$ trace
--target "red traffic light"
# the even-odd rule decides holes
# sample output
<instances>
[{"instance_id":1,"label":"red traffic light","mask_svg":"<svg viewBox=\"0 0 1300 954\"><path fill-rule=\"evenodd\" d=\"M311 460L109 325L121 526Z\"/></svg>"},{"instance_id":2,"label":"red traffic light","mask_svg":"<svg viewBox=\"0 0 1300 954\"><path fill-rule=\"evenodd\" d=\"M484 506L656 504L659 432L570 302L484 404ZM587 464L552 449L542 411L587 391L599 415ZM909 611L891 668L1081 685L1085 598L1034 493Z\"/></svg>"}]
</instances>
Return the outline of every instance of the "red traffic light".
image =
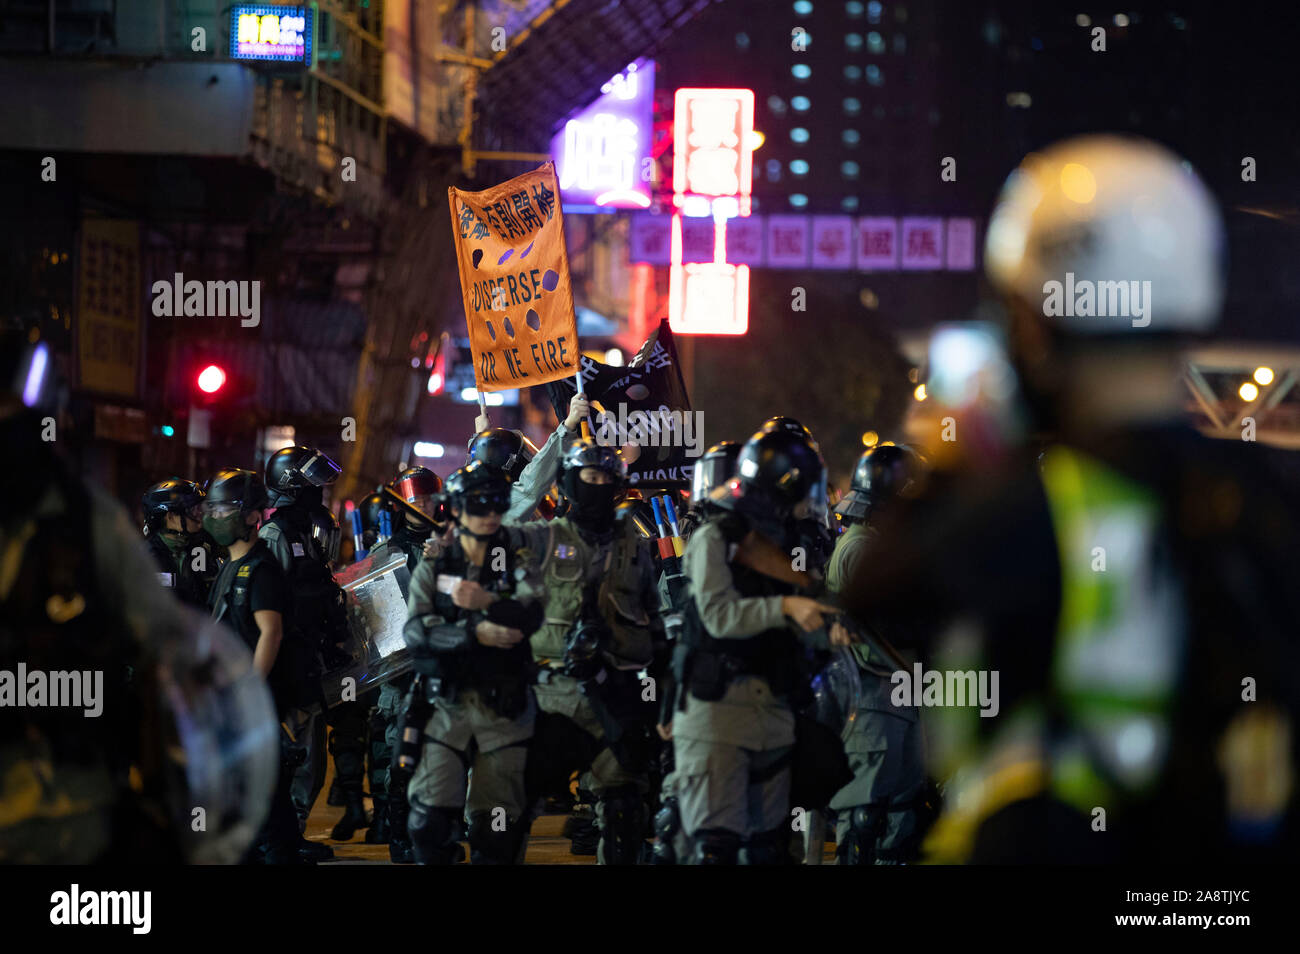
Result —
<instances>
[{"instance_id":1,"label":"red traffic light","mask_svg":"<svg viewBox=\"0 0 1300 954\"><path fill-rule=\"evenodd\" d=\"M214 394L224 386L227 377L225 371L217 365L209 365L200 372L197 379L198 388L208 394Z\"/></svg>"}]
</instances>

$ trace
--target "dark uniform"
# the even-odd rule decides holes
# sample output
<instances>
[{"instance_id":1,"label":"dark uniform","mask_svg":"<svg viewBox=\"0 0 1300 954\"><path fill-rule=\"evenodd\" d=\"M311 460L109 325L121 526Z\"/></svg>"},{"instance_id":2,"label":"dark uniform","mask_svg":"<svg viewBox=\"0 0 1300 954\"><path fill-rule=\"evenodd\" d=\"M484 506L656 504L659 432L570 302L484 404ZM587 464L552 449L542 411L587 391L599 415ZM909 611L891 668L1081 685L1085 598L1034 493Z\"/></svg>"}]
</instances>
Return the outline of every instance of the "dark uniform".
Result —
<instances>
[{"instance_id":1,"label":"dark uniform","mask_svg":"<svg viewBox=\"0 0 1300 954\"><path fill-rule=\"evenodd\" d=\"M227 561L218 575L211 592L211 609L213 618L226 623L238 634L250 650L254 650L261 635L253 614L265 610L281 614L287 634L292 616L292 600L285 576L263 541L257 540L251 551L241 559ZM283 765L272 800L270 814L260 840L263 846L263 861L274 864L291 864L299 861L298 850L299 831L297 817L290 793L294 767L286 761ZM293 708L294 691L290 653L282 648L268 678L277 714L284 718Z\"/></svg>"},{"instance_id":2,"label":"dark uniform","mask_svg":"<svg viewBox=\"0 0 1300 954\"><path fill-rule=\"evenodd\" d=\"M271 504L277 508L258 533L288 577L294 605L293 620L294 638L317 647L318 672L330 668L347 636L346 607L343 591L334 580L317 531L318 510L322 505L322 487L336 481L341 469L324 453L306 447L296 446L279 450L268 459L265 481ZM307 747L308 757L295 776L292 793L302 832L312 807L322 787L326 770L326 713L311 711L316 707L323 709L323 699L304 698L289 727L294 737ZM303 843L323 858L332 857L332 851L325 846Z\"/></svg>"},{"instance_id":3,"label":"dark uniform","mask_svg":"<svg viewBox=\"0 0 1300 954\"><path fill-rule=\"evenodd\" d=\"M219 560L215 549L203 533L169 529L165 523L169 514L197 523L201 518L199 511L203 495L201 489L191 481L171 477L151 487L141 498L145 517L146 543L159 568L158 580L187 605L206 608L210 589L219 567Z\"/></svg>"}]
</instances>

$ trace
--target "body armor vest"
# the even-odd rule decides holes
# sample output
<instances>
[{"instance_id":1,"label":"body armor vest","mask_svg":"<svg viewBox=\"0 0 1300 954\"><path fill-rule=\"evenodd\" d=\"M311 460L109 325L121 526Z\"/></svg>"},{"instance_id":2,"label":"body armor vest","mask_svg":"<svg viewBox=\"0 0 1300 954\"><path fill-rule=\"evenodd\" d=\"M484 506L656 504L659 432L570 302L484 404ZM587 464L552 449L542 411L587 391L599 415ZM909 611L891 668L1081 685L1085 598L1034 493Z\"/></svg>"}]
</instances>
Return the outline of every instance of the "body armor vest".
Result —
<instances>
[{"instance_id":1,"label":"body armor vest","mask_svg":"<svg viewBox=\"0 0 1300 954\"><path fill-rule=\"evenodd\" d=\"M527 639L507 650L483 645L470 632L467 650L436 653L434 665L437 671L429 683L437 687L438 695L452 700L459 689L475 689L494 711L509 718L517 718L526 707L528 687L532 680L532 662ZM487 590L506 599L514 598L517 560L508 535L502 530L487 545L487 562L476 569L467 559L458 536L435 561L435 574L475 580ZM449 624L456 624L466 619L490 618L490 614L480 614L457 607L450 595L439 590L433 596L435 612ZM501 545L506 555L504 570L494 571L491 567L493 549Z\"/></svg>"},{"instance_id":2,"label":"body armor vest","mask_svg":"<svg viewBox=\"0 0 1300 954\"><path fill-rule=\"evenodd\" d=\"M600 559L603 574L597 595L597 611L611 630L612 642L603 652L616 669L640 669L651 661L653 653L651 621L642 601L642 561L652 560L632 520L621 519L616 522L613 540L606 549L583 539L576 527L566 517L549 522L547 550L541 565L545 588L544 623L531 640L534 656L557 660L563 657L567 638L573 626L582 614L588 568Z\"/></svg>"}]
</instances>

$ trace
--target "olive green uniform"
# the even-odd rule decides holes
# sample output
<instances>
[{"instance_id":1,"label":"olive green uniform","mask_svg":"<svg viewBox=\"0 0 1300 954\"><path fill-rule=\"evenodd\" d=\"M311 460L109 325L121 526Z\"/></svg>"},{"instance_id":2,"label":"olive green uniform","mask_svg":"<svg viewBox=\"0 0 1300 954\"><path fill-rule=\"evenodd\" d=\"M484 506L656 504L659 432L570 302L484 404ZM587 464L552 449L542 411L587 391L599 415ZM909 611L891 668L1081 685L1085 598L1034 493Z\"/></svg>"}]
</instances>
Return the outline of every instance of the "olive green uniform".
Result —
<instances>
[{"instance_id":1,"label":"olive green uniform","mask_svg":"<svg viewBox=\"0 0 1300 954\"><path fill-rule=\"evenodd\" d=\"M836 793L828 806L837 811L836 838L838 848L844 849L850 836L854 808L872 806L872 818L858 821L877 831L872 854L879 861L894 860L891 853L901 851L915 830L915 815L912 804L924 789L924 752L918 708L911 706L895 706L891 700L893 666L863 644L856 644L851 650L859 664L861 687L856 716L844 747L855 779ZM852 580L875 532L864 524L854 524L839 538L828 567L827 590L839 594Z\"/></svg>"},{"instance_id":2,"label":"olive green uniform","mask_svg":"<svg viewBox=\"0 0 1300 954\"><path fill-rule=\"evenodd\" d=\"M582 613L584 597L589 586L597 584L597 607L612 633L612 641L603 651L604 665L625 674L642 669L652 661L653 634L662 628L654 562L648 545L631 520L617 520L611 540L595 543L581 536L576 525L565 517L548 522L533 522L517 528L527 537L528 564L539 574L546 591L544 624L530 639L534 658L547 674L535 688L538 707L544 712L565 717L600 743L607 737L600 718L575 679L559 672L569 634ZM580 783L597 797L596 822L604 833L611 795L619 799L619 810L634 813L651 786L644 767L623 765L608 744L602 745L588 768ZM607 857L603 835L598 857L603 861Z\"/></svg>"},{"instance_id":3,"label":"olive green uniform","mask_svg":"<svg viewBox=\"0 0 1300 954\"><path fill-rule=\"evenodd\" d=\"M752 673L731 677L720 700L702 701L689 686L682 686L686 707L672 718L675 770L674 786L679 800L683 831L693 840L702 831L721 830L745 838L783 828L789 816L790 771L789 762L795 740L795 716L788 699L774 692L767 678ZM781 595L746 597L735 587L728 560L729 545L719 522L709 521L693 532L684 555L684 568L701 625L715 640L746 639L770 630L788 630L792 641L797 634L783 613Z\"/></svg>"}]
</instances>

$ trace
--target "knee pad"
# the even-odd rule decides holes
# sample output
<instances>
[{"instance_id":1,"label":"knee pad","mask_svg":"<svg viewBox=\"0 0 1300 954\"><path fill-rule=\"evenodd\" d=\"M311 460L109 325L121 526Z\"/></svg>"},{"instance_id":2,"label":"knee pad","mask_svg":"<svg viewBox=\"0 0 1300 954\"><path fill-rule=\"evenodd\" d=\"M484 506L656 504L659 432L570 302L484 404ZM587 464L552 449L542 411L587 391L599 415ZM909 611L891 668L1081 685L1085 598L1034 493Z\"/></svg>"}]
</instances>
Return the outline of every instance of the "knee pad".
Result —
<instances>
[{"instance_id":1,"label":"knee pad","mask_svg":"<svg viewBox=\"0 0 1300 954\"><path fill-rule=\"evenodd\" d=\"M887 807L884 803L873 803L856 806L849 810L849 827L842 844L837 847L837 863L845 865L867 865L875 863L876 843L885 826Z\"/></svg>"},{"instance_id":2,"label":"knee pad","mask_svg":"<svg viewBox=\"0 0 1300 954\"><path fill-rule=\"evenodd\" d=\"M664 799L661 807L654 820L654 828L657 840L654 849L654 863L659 864L674 865L678 863L674 842L681 828L680 812L677 799L674 795Z\"/></svg>"},{"instance_id":3,"label":"knee pad","mask_svg":"<svg viewBox=\"0 0 1300 954\"><path fill-rule=\"evenodd\" d=\"M598 801L596 816L601 835L598 857L602 864L636 864L645 837L648 818L648 811L643 796L633 788L622 788L606 792Z\"/></svg>"},{"instance_id":4,"label":"knee pad","mask_svg":"<svg viewBox=\"0 0 1300 954\"><path fill-rule=\"evenodd\" d=\"M752 865L780 865L793 863L790 853L790 841L793 836L792 830L784 826L769 831L756 833L749 838L747 845L747 864Z\"/></svg>"},{"instance_id":5,"label":"knee pad","mask_svg":"<svg viewBox=\"0 0 1300 954\"><path fill-rule=\"evenodd\" d=\"M703 829L696 832L691 838L693 863L697 865L736 865L742 838L739 834L723 829Z\"/></svg>"},{"instance_id":6,"label":"knee pad","mask_svg":"<svg viewBox=\"0 0 1300 954\"><path fill-rule=\"evenodd\" d=\"M525 826L522 820L512 819L507 816L504 830L496 830L493 825L493 812L477 812L470 815L468 833L472 864L509 865L515 863Z\"/></svg>"},{"instance_id":7,"label":"knee pad","mask_svg":"<svg viewBox=\"0 0 1300 954\"><path fill-rule=\"evenodd\" d=\"M417 864L454 864L463 860L463 852L459 843L460 833L460 820L464 809L431 807L424 805L418 798L411 800L406 821L407 833L411 841Z\"/></svg>"}]
</instances>

